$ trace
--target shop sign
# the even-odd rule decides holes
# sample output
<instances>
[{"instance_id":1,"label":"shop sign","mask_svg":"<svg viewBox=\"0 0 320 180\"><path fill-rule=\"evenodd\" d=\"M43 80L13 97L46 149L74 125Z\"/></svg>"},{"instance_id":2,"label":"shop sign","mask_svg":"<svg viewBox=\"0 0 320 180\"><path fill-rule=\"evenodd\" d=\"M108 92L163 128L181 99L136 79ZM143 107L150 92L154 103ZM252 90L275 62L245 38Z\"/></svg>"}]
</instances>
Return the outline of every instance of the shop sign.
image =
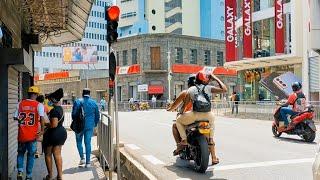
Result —
<instances>
[{"instance_id":1,"label":"shop sign","mask_svg":"<svg viewBox=\"0 0 320 180\"><path fill-rule=\"evenodd\" d=\"M275 0L275 36L275 49L276 53L284 53L284 29L283 12L283 1L281 0Z\"/></svg>"},{"instance_id":2,"label":"shop sign","mask_svg":"<svg viewBox=\"0 0 320 180\"><path fill-rule=\"evenodd\" d=\"M138 92L148 92L148 84L141 84L143 85L138 85Z\"/></svg>"},{"instance_id":3,"label":"shop sign","mask_svg":"<svg viewBox=\"0 0 320 180\"><path fill-rule=\"evenodd\" d=\"M243 0L243 56L246 58L252 58L252 0Z\"/></svg>"},{"instance_id":4,"label":"shop sign","mask_svg":"<svg viewBox=\"0 0 320 180\"><path fill-rule=\"evenodd\" d=\"M236 59L236 32L235 28L236 12L236 0L226 0L225 3L225 33L226 51L226 61L228 62L237 60Z\"/></svg>"}]
</instances>

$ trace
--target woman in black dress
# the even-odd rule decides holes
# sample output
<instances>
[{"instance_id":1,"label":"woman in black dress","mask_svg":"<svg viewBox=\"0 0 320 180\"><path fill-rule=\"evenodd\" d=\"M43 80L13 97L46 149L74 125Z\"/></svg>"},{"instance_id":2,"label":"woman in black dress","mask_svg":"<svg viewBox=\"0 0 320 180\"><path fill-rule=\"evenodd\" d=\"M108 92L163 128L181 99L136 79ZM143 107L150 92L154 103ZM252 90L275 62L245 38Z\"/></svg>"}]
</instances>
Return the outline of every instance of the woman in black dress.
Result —
<instances>
[{"instance_id":1,"label":"woman in black dress","mask_svg":"<svg viewBox=\"0 0 320 180\"><path fill-rule=\"evenodd\" d=\"M49 99L53 104L53 108L49 113L49 117L50 123L48 124L48 128L43 137L43 146L45 154L45 160L47 168L48 174L44 179L48 180L52 179L53 175L52 166L52 154L54 157L56 166L58 174L57 176L57 180L61 180L62 178L62 164L61 149L65 142L67 137L67 133L65 129L62 125L64 120L64 114L63 109L60 105L60 100L63 96L63 90L60 88L54 92L49 95Z\"/></svg>"}]
</instances>

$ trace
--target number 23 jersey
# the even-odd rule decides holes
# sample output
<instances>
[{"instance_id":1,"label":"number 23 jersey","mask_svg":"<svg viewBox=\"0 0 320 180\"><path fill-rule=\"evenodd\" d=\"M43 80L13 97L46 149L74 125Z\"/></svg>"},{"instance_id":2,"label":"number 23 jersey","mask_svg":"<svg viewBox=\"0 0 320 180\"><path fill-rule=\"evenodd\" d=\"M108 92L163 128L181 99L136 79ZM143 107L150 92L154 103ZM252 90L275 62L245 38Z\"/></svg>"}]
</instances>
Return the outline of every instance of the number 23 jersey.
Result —
<instances>
[{"instance_id":1,"label":"number 23 jersey","mask_svg":"<svg viewBox=\"0 0 320 180\"><path fill-rule=\"evenodd\" d=\"M37 133L39 125L40 116L44 116L44 108L42 104L34 100L27 99L20 101L18 108L18 116L19 122L18 139L19 142L27 142L35 140L37 137Z\"/></svg>"}]
</instances>

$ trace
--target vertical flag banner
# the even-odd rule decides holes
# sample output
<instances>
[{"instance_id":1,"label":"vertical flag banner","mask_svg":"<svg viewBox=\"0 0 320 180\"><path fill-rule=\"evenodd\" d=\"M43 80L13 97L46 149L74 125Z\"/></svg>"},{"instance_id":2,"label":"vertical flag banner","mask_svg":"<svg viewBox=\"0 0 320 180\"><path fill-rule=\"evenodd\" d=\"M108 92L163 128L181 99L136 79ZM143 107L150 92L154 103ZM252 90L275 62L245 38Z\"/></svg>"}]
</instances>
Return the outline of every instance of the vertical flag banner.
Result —
<instances>
[{"instance_id":1,"label":"vertical flag banner","mask_svg":"<svg viewBox=\"0 0 320 180\"><path fill-rule=\"evenodd\" d=\"M252 20L252 0L243 0L243 54L244 58L252 58Z\"/></svg>"},{"instance_id":2,"label":"vertical flag banner","mask_svg":"<svg viewBox=\"0 0 320 180\"><path fill-rule=\"evenodd\" d=\"M275 52L278 53L284 53L284 29L283 12L283 1L281 0L275 0Z\"/></svg>"},{"instance_id":3,"label":"vertical flag banner","mask_svg":"<svg viewBox=\"0 0 320 180\"><path fill-rule=\"evenodd\" d=\"M228 62L237 60L236 59L236 46L235 25L235 21L236 13L235 15L236 9L236 1L234 0L225 0L225 34L226 52L226 61Z\"/></svg>"}]
</instances>

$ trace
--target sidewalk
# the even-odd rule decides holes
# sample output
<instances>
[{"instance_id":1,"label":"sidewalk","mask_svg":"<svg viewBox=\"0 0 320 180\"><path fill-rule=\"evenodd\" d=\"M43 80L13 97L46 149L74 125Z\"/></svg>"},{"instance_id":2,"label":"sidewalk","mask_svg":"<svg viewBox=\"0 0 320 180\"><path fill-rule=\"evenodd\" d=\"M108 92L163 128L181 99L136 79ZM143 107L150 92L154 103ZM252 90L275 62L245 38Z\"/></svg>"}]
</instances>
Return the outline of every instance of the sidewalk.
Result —
<instances>
[{"instance_id":1,"label":"sidewalk","mask_svg":"<svg viewBox=\"0 0 320 180\"><path fill-rule=\"evenodd\" d=\"M79 168L78 165L80 159L78 153L76 146L75 135L73 131L68 131L68 136L64 146L62 147L63 169L63 180L89 180L106 179L103 171L96 157L92 155L91 157L92 167L90 168ZM41 180L47 175L47 171L44 159L44 154L38 159L36 159L33 170L33 180ZM92 139L92 151L97 150L97 138L95 135ZM57 176L55 168L55 164L53 163L54 174L54 178ZM16 179L15 175L12 179Z\"/></svg>"}]
</instances>

